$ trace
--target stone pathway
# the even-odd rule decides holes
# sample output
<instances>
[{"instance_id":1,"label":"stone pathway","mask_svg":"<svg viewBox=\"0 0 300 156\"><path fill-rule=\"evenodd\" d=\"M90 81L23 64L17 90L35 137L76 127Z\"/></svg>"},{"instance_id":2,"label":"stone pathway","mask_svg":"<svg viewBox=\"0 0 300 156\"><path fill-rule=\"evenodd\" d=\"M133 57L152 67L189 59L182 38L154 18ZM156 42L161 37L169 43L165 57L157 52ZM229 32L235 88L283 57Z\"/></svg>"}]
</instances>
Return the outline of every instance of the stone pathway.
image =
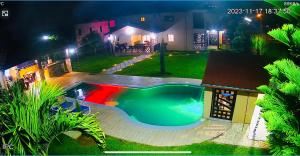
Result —
<instances>
[{"instance_id":1,"label":"stone pathway","mask_svg":"<svg viewBox=\"0 0 300 156\"><path fill-rule=\"evenodd\" d=\"M112 74L125 68L134 64L135 63L139 62L143 60L151 57L153 55L151 54L143 54L145 55L141 55L133 58L133 59L125 61L119 64L117 64L113 67L106 70L102 71L103 74Z\"/></svg>"}]
</instances>

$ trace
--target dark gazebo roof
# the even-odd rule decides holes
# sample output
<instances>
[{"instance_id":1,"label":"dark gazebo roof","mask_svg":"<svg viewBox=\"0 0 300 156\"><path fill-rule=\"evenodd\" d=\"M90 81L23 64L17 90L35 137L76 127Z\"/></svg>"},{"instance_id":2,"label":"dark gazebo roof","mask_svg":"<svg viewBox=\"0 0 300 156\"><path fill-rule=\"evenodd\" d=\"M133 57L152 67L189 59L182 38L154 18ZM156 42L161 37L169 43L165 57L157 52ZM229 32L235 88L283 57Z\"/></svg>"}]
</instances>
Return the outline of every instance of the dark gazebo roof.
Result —
<instances>
[{"instance_id":1,"label":"dark gazebo roof","mask_svg":"<svg viewBox=\"0 0 300 156\"><path fill-rule=\"evenodd\" d=\"M263 67L272 62L274 60L264 57L255 55L245 54L230 53L220 52L211 52L209 55L207 66L202 83L204 86L212 88L224 88L229 89L246 91L253 92L257 92L256 88L261 85L268 84L269 76L267 72Z\"/></svg>"}]
</instances>

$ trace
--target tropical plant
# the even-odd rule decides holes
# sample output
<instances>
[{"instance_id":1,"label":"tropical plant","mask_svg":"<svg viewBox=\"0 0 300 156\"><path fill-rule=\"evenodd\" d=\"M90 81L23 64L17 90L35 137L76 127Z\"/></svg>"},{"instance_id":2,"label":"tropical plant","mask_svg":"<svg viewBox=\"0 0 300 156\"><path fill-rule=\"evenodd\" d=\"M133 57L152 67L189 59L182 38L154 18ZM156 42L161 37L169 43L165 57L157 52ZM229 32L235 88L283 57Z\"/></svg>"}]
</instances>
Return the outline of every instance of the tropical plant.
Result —
<instances>
[{"instance_id":1,"label":"tropical plant","mask_svg":"<svg viewBox=\"0 0 300 156\"><path fill-rule=\"evenodd\" d=\"M64 93L63 89L55 85L49 85L44 82L34 85L32 89L24 93L20 83L16 83L9 88L9 90L1 92L0 109L0 129L1 145L9 145L14 148L0 149L0 153L10 155L26 155L30 154L35 155L47 155L48 147L52 140L62 133L67 131L74 130L80 131L84 134L91 136L97 144L100 150L105 149L105 137L96 119L95 115L85 115L81 113L72 113L61 108L57 98L63 95ZM52 107L57 107L59 108L57 112L53 112Z\"/></svg>"},{"instance_id":2,"label":"tropical plant","mask_svg":"<svg viewBox=\"0 0 300 156\"><path fill-rule=\"evenodd\" d=\"M277 155L291 155L300 154L300 91L300 68L291 61L286 59L276 61L272 64L266 66L265 68L271 76L268 86L264 85L259 87L258 90L265 94L264 98L257 101L257 104L262 107L262 116L266 121L267 130L269 131L268 141L270 145L271 152Z\"/></svg>"},{"instance_id":3,"label":"tropical plant","mask_svg":"<svg viewBox=\"0 0 300 156\"><path fill-rule=\"evenodd\" d=\"M236 26L236 28L234 33L234 37L231 42L232 48L234 50L238 52L246 53L250 53L251 49L251 36L255 34L257 30L255 28L252 24L240 23Z\"/></svg>"},{"instance_id":4,"label":"tropical plant","mask_svg":"<svg viewBox=\"0 0 300 156\"><path fill-rule=\"evenodd\" d=\"M281 42L289 47L289 54L296 59L300 57L300 28L295 26L291 24L286 24L281 27L283 28L278 28L268 32L268 34L274 38L275 39Z\"/></svg>"},{"instance_id":5,"label":"tropical plant","mask_svg":"<svg viewBox=\"0 0 300 156\"><path fill-rule=\"evenodd\" d=\"M267 42L264 36L260 35L255 35L251 37L251 40L252 46L255 50L256 54L261 55L264 53L266 46Z\"/></svg>"},{"instance_id":6,"label":"tropical plant","mask_svg":"<svg viewBox=\"0 0 300 156\"><path fill-rule=\"evenodd\" d=\"M280 11L276 14L279 16L287 20L292 24L299 26L300 26L300 5L295 5L297 4L287 6L283 3L289 2L288 1L270 0L264 0L267 2L271 4L279 10Z\"/></svg>"}]
</instances>

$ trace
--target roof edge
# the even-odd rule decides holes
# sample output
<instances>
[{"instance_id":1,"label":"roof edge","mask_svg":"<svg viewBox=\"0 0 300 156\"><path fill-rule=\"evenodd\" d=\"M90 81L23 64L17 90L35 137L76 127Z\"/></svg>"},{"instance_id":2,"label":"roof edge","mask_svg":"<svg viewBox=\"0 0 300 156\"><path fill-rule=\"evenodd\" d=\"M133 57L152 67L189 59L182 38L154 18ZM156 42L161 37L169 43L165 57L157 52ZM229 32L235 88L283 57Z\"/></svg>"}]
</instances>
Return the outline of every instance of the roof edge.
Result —
<instances>
[{"instance_id":1,"label":"roof edge","mask_svg":"<svg viewBox=\"0 0 300 156\"><path fill-rule=\"evenodd\" d=\"M214 88L221 88L233 90L242 91L250 92L255 93L259 93L259 91L251 89L243 88L234 87L226 86L219 85L207 84L203 84L203 83L201 84L205 87Z\"/></svg>"}]
</instances>

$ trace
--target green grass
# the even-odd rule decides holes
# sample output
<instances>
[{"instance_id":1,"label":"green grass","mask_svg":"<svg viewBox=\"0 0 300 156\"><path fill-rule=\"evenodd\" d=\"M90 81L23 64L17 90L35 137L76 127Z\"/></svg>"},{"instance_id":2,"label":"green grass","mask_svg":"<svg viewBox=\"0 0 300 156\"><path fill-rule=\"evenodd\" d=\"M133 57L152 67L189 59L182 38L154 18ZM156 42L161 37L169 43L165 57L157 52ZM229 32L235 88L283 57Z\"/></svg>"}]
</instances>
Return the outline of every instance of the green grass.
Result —
<instances>
[{"instance_id":1,"label":"green grass","mask_svg":"<svg viewBox=\"0 0 300 156\"><path fill-rule=\"evenodd\" d=\"M206 142L195 144L183 146L173 146L163 147L151 146L123 140L108 136L107 135L106 142L107 146L106 151L190 151L194 154L209 155L267 155L268 153L266 149L254 148L222 144L218 144L211 142ZM49 155L97 155L101 154L94 141L90 138L83 136L75 140L68 136L64 135L59 136L60 141L54 140L50 146L49 151Z\"/></svg>"},{"instance_id":2,"label":"green grass","mask_svg":"<svg viewBox=\"0 0 300 156\"><path fill-rule=\"evenodd\" d=\"M117 64L122 62L126 60L128 60L132 58L132 56L117 56L99 55L91 55L93 56L82 57L84 58L79 58L79 63L78 61L75 57L72 61L73 72L74 71L81 72L94 73L98 73L102 72L103 69L107 69L111 67L113 67L114 64Z\"/></svg>"},{"instance_id":3,"label":"green grass","mask_svg":"<svg viewBox=\"0 0 300 156\"><path fill-rule=\"evenodd\" d=\"M200 53L198 54L194 52L171 52L173 53L168 53L165 58L166 68L167 74L164 75L160 74L160 60L159 55L156 55L151 58L153 59L148 59L135 64L116 73L114 74L127 75L141 76L162 77L172 77L189 78L202 79L205 71L207 61L208 53ZM169 54L173 54L170 57Z\"/></svg>"}]
</instances>

